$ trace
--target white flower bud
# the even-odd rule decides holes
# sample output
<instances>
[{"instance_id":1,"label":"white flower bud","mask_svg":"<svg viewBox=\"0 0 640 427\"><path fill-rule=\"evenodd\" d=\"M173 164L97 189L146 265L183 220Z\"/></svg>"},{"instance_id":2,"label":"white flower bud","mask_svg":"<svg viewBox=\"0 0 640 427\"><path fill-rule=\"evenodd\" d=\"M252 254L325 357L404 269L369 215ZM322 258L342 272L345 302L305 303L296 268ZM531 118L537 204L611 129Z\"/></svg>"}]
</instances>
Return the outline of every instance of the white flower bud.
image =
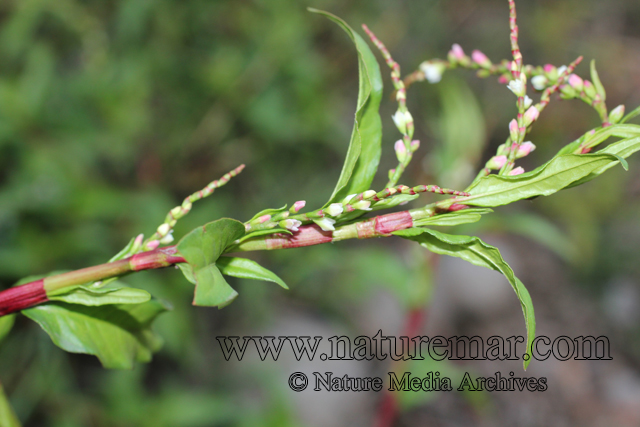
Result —
<instances>
[{"instance_id":1,"label":"white flower bud","mask_svg":"<svg viewBox=\"0 0 640 427\"><path fill-rule=\"evenodd\" d=\"M324 231L333 231L335 230L334 226L335 222L335 220L329 218L323 217L325 218L316 219L312 220Z\"/></svg>"},{"instance_id":2,"label":"white flower bud","mask_svg":"<svg viewBox=\"0 0 640 427\"><path fill-rule=\"evenodd\" d=\"M162 244L164 245L172 243L174 240L173 234L173 230L170 230L168 234L161 239L160 240L160 244Z\"/></svg>"},{"instance_id":3,"label":"white flower bud","mask_svg":"<svg viewBox=\"0 0 640 427\"><path fill-rule=\"evenodd\" d=\"M343 207L341 203L334 203L330 205L323 211L330 215L334 217L338 216L339 215L343 212Z\"/></svg>"},{"instance_id":4,"label":"white flower bud","mask_svg":"<svg viewBox=\"0 0 640 427\"><path fill-rule=\"evenodd\" d=\"M442 63L438 62L435 63L427 61L428 62L424 62L419 66L424 75L428 82L433 84L437 83L441 80L445 67Z\"/></svg>"},{"instance_id":5,"label":"white flower bud","mask_svg":"<svg viewBox=\"0 0 640 427\"><path fill-rule=\"evenodd\" d=\"M392 117L393 120L396 126L401 133L404 134L406 133L406 121L405 116L402 112L398 110Z\"/></svg>"},{"instance_id":6,"label":"white flower bud","mask_svg":"<svg viewBox=\"0 0 640 427\"><path fill-rule=\"evenodd\" d=\"M169 224L164 223L158 227L157 232L160 236L164 236L169 232L170 228Z\"/></svg>"},{"instance_id":7,"label":"white flower bud","mask_svg":"<svg viewBox=\"0 0 640 427\"><path fill-rule=\"evenodd\" d=\"M526 95L526 86L525 82L521 79L513 79L515 80L511 80L507 86L516 96L521 97Z\"/></svg>"},{"instance_id":8,"label":"white flower bud","mask_svg":"<svg viewBox=\"0 0 640 427\"><path fill-rule=\"evenodd\" d=\"M361 200L351 205L354 209L367 211L371 210L370 205L371 205L371 201L365 200Z\"/></svg>"},{"instance_id":9,"label":"white flower bud","mask_svg":"<svg viewBox=\"0 0 640 427\"><path fill-rule=\"evenodd\" d=\"M548 78L543 75L539 75L532 77L531 82L534 88L535 89L540 91L545 89L548 82Z\"/></svg>"},{"instance_id":10,"label":"white flower bud","mask_svg":"<svg viewBox=\"0 0 640 427\"><path fill-rule=\"evenodd\" d=\"M525 96L524 103L524 108L527 109L531 106L533 101L532 100L529 96Z\"/></svg>"}]
</instances>

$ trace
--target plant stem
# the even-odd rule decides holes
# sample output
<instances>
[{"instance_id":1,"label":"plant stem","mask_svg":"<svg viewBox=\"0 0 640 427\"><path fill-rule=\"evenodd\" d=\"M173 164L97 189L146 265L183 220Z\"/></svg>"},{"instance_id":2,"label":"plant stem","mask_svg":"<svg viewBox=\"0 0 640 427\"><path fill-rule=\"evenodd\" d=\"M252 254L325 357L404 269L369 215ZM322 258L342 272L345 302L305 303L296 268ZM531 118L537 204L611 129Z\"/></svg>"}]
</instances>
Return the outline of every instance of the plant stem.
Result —
<instances>
[{"instance_id":1,"label":"plant stem","mask_svg":"<svg viewBox=\"0 0 640 427\"><path fill-rule=\"evenodd\" d=\"M56 275L4 290L0 294L0 316L23 310L48 301L48 293L56 290L120 276L137 271L166 267L178 263L185 262L184 258L178 255L175 245L137 254L125 259Z\"/></svg>"},{"instance_id":2,"label":"plant stem","mask_svg":"<svg viewBox=\"0 0 640 427\"><path fill-rule=\"evenodd\" d=\"M66 288L120 276L139 271L167 267L175 264L187 262L178 253L175 245L161 248L140 253L124 259L74 271L51 276L18 286L13 287L0 292L0 316L23 310L48 301L48 293ZM415 220L432 216L447 211L447 204L442 201L422 208L388 214L365 219L339 227L332 231L324 231L314 224L300 227L299 231L290 235L278 233L249 239L229 248L226 252L268 250L303 247L355 238L361 239L390 236L392 232L412 227ZM449 201L449 205L458 207Z\"/></svg>"}]
</instances>

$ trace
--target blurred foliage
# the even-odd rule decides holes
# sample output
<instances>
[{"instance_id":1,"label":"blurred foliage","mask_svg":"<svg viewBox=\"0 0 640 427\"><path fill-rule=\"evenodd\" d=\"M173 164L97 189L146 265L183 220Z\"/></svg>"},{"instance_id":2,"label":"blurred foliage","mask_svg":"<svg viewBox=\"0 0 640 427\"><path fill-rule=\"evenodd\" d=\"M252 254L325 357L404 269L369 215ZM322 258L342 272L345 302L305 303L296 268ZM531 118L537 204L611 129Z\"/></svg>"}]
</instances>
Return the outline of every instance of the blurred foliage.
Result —
<instances>
[{"instance_id":1,"label":"blurred foliage","mask_svg":"<svg viewBox=\"0 0 640 427\"><path fill-rule=\"evenodd\" d=\"M248 164L244 173L196 207L176 228L177 238L198 225L224 216L245 220L261 209L305 199L310 207L322 205L338 177L350 134L357 93L357 60L351 41L329 21L306 12L307 5L325 9L345 19L354 28L366 21L408 73L426 58L443 57L455 41L468 52L477 47L495 60L509 55L506 2L500 0L400 1L184 0L5 0L0 6L0 284L6 288L24 276L103 263L140 231L150 235L169 209L187 195L241 163ZM122 372L104 371L92 357L64 354L34 325L22 318L0 348L0 378L19 418L28 426L300 426L284 386L262 371L239 374L219 368L214 336L234 331L257 330L272 321L281 305L296 305L357 332L354 307L371 288L388 287L402 305L429 300L431 272L417 268L427 255L409 251L397 238L365 246L356 242L287 252L251 254L293 286L290 292L238 280L239 302L221 311L191 307L192 287L175 271L157 271L134 275L126 281L171 302L175 310L160 317L156 328L166 345L150 364ZM617 167L590 184L556 196L499 210L510 228L495 222L477 226L523 234L546 246L557 229L567 236L550 248L565 255L576 277L596 295L605 294L607 283L622 274L640 280L637 251L640 234L640 162L631 157L629 174ZM596 58L611 108L623 102L630 108L640 103L640 54L637 42L640 5L636 1L544 0L518 3L521 44L526 63L568 63L580 54ZM480 81L458 70L445 77L439 86L412 86L407 95L422 146L402 183L458 186L446 168L453 167L466 174L488 158L507 137L507 123L514 113L512 95L494 81ZM594 112L579 102L552 102L530 136L538 148L523 164L527 170L549 158L558 148L598 123ZM390 116L395 110L385 73L386 90L381 111L384 126L381 172L394 166L393 143L397 137ZM465 152L465 164L450 164L459 152ZM379 189L387 178L379 175L373 185ZM577 73L588 75L584 64Z\"/></svg>"}]
</instances>

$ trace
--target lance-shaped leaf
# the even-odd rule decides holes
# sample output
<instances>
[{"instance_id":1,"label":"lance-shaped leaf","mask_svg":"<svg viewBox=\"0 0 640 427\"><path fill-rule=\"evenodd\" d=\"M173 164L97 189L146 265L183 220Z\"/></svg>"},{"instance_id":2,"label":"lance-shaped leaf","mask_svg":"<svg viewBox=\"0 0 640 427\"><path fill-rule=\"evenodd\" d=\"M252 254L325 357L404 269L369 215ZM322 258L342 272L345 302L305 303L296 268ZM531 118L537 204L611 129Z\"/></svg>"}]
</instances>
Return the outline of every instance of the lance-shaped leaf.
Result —
<instances>
[{"instance_id":1,"label":"lance-shaped leaf","mask_svg":"<svg viewBox=\"0 0 640 427\"><path fill-rule=\"evenodd\" d=\"M193 304L200 306L215 306L222 307L230 303L237 296L237 292L230 287L215 264L222 253L245 233L245 227L241 222L224 218L195 229L181 239L177 246L178 252L187 260L188 266L180 267L186 278L196 284Z\"/></svg>"},{"instance_id":2,"label":"lance-shaped leaf","mask_svg":"<svg viewBox=\"0 0 640 427\"><path fill-rule=\"evenodd\" d=\"M91 354L97 356L105 368L132 369L135 362L148 362L151 358L152 353L158 350L162 344L161 340L150 328L151 323L160 314L168 310L168 306L157 300L152 300L142 304L105 305L97 307L90 307L78 304L71 304L60 302L52 302L21 311L28 317L38 323L51 338L56 345L69 352Z\"/></svg>"},{"instance_id":3,"label":"lance-shaped leaf","mask_svg":"<svg viewBox=\"0 0 640 427\"><path fill-rule=\"evenodd\" d=\"M480 220L482 215L487 213L494 212L490 209L466 209L462 210L441 214L426 218L418 219L413 222L414 227L431 226L452 226L476 222Z\"/></svg>"},{"instance_id":4,"label":"lance-shaped leaf","mask_svg":"<svg viewBox=\"0 0 640 427\"><path fill-rule=\"evenodd\" d=\"M371 207L372 211L383 209L387 209L403 204L407 203L419 197L419 194L413 194L415 195L407 194L400 194L391 196L374 203Z\"/></svg>"},{"instance_id":5,"label":"lance-shaped leaf","mask_svg":"<svg viewBox=\"0 0 640 427\"><path fill-rule=\"evenodd\" d=\"M0 385L0 426L5 427L22 427L18 419L10 405L6 395L1 384Z\"/></svg>"},{"instance_id":6,"label":"lance-shaped leaf","mask_svg":"<svg viewBox=\"0 0 640 427\"><path fill-rule=\"evenodd\" d=\"M592 79L594 86L598 95L600 95L602 102L606 102L606 92L602 84L595 66L595 59L591 61L590 66L591 79Z\"/></svg>"},{"instance_id":7,"label":"lance-shaped leaf","mask_svg":"<svg viewBox=\"0 0 640 427\"><path fill-rule=\"evenodd\" d=\"M571 143L562 148L557 154L556 157L563 154L581 154L576 151L580 148L588 147L593 148L611 137L616 137L625 139L640 136L640 126L632 124L617 124L605 127L604 127L590 131Z\"/></svg>"},{"instance_id":8,"label":"lance-shaped leaf","mask_svg":"<svg viewBox=\"0 0 640 427\"><path fill-rule=\"evenodd\" d=\"M422 246L435 253L461 258L475 265L492 269L500 272L505 276L512 286L521 304L524 316L527 332L527 351L524 362L525 370L530 362L530 354L531 344L535 337L535 321L533 305L529 293L523 284L514 274L512 269L503 259L498 249L485 243L477 237L457 235L451 235L424 228L412 228L395 232L392 234L417 242Z\"/></svg>"},{"instance_id":9,"label":"lance-shaped leaf","mask_svg":"<svg viewBox=\"0 0 640 427\"><path fill-rule=\"evenodd\" d=\"M269 215L273 216L283 212L287 209L287 205L286 203L283 207L279 208L271 208L265 209L259 212L252 217L250 221L252 221L264 215Z\"/></svg>"},{"instance_id":10,"label":"lance-shaped leaf","mask_svg":"<svg viewBox=\"0 0 640 427\"><path fill-rule=\"evenodd\" d=\"M346 158L337 184L329 200L325 206L343 199L350 194L360 193L369 189L379 164L381 149L382 126L378 110L382 96L383 85L379 66L374 55L369 48L366 42L341 19L327 12L309 8L309 11L323 15L335 22L347 33L354 43L358 52L359 75L359 89L355 117L355 121Z\"/></svg>"},{"instance_id":11,"label":"lance-shaped leaf","mask_svg":"<svg viewBox=\"0 0 640 427\"><path fill-rule=\"evenodd\" d=\"M62 288L47 295L50 301L58 301L89 306L98 306L110 304L138 304L146 302L151 299L151 295L146 291L141 289L126 287L117 282L102 288L92 288L88 286L78 286L70 288Z\"/></svg>"},{"instance_id":12,"label":"lance-shaped leaf","mask_svg":"<svg viewBox=\"0 0 640 427\"><path fill-rule=\"evenodd\" d=\"M0 317L0 342L2 342L4 338L8 335L12 328L14 324L15 320L15 314L9 314L11 315L7 315ZM3 425L1 424L0 424L1 427Z\"/></svg>"},{"instance_id":13,"label":"lance-shaped leaf","mask_svg":"<svg viewBox=\"0 0 640 427\"><path fill-rule=\"evenodd\" d=\"M239 239L237 243L240 243L246 240L260 236L274 234L278 233L282 233L291 235L292 233L291 231L283 228L275 227L277 228L258 230L253 232L249 232Z\"/></svg>"},{"instance_id":14,"label":"lance-shaped leaf","mask_svg":"<svg viewBox=\"0 0 640 427\"><path fill-rule=\"evenodd\" d=\"M634 153L640 150L640 137L630 138L621 140L611 144L596 153L603 154L607 153L615 156L626 170L629 168L624 159ZM595 178L610 168L616 165L616 163L609 163L594 171L577 181L571 184L569 188L585 183Z\"/></svg>"},{"instance_id":15,"label":"lance-shaped leaf","mask_svg":"<svg viewBox=\"0 0 640 427\"><path fill-rule=\"evenodd\" d=\"M573 183L597 171L606 169L620 162L616 155L604 153L593 154L569 154L557 156L542 166L530 172L515 176L488 175L478 180L476 184L468 190L472 196L456 198L455 203L486 207L494 207L537 196L546 196L568 187Z\"/></svg>"},{"instance_id":16,"label":"lance-shaped leaf","mask_svg":"<svg viewBox=\"0 0 640 427\"><path fill-rule=\"evenodd\" d=\"M288 288L284 281L271 271L261 266L256 262L250 259L235 257L220 257L216 263L221 272L226 275L241 278L267 281L275 283L288 290Z\"/></svg>"}]
</instances>

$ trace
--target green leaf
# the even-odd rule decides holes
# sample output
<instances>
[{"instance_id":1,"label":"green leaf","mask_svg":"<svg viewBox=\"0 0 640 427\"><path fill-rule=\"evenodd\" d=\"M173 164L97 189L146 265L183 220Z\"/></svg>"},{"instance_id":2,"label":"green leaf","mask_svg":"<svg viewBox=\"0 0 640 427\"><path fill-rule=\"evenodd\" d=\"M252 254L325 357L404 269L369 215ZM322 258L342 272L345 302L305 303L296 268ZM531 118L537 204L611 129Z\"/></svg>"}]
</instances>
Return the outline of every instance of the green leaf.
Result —
<instances>
[{"instance_id":1,"label":"green leaf","mask_svg":"<svg viewBox=\"0 0 640 427\"><path fill-rule=\"evenodd\" d=\"M58 301L89 306L98 306L110 304L138 304L146 302L151 299L151 295L146 291L141 289L126 287L117 282L106 287L97 289L86 286L80 286L69 288L62 288L47 295L50 301Z\"/></svg>"},{"instance_id":2,"label":"green leaf","mask_svg":"<svg viewBox=\"0 0 640 427\"><path fill-rule=\"evenodd\" d=\"M533 171L515 176L488 175L478 180L476 184L469 190L471 196L456 199L455 203L477 206L490 207L508 204L520 200L542 195L547 196L567 187L597 171L603 171L619 163L618 153L607 153L603 151L595 154L567 154L558 156Z\"/></svg>"},{"instance_id":3,"label":"green leaf","mask_svg":"<svg viewBox=\"0 0 640 427\"><path fill-rule=\"evenodd\" d=\"M623 124L639 115L640 115L640 106L638 107L637 107L622 118L619 124Z\"/></svg>"},{"instance_id":4,"label":"green leaf","mask_svg":"<svg viewBox=\"0 0 640 427\"><path fill-rule=\"evenodd\" d=\"M359 75L359 88L354 127L346 157L341 174L332 195L325 206L343 199L350 194L360 193L370 188L380 160L381 149L382 126L378 110L382 96L383 83L378 62L365 41L342 20L333 14L315 9L309 7L309 11L323 15L336 23L347 33L354 43L358 53Z\"/></svg>"},{"instance_id":5,"label":"green leaf","mask_svg":"<svg viewBox=\"0 0 640 427\"><path fill-rule=\"evenodd\" d=\"M242 242L249 239L260 236L278 233L283 233L291 235L293 233L287 229L275 227L277 228L258 230L253 232L249 232L238 240L238 244Z\"/></svg>"},{"instance_id":6,"label":"green leaf","mask_svg":"<svg viewBox=\"0 0 640 427\"><path fill-rule=\"evenodd\" d=\"M595 66L595 60L591 60L590 66L591 78L597 93L600 95L602 102L606 102L606 93L604 88L601 82Z\"/></svg>"},{"instance_id":7,"label":"green leaf","mask_svg":"<svg viewBox=\"0 0 640 427\"><path fill-rule=\"evenodd\" d=\"M465 80L449 74L437 85L442 114L433 121L433 127L441 143L436 144L433 155L429 156L431 168L439 184L449 188L461 188L472 179L475 166L479 161L483 151L487 137L484 114L477 98Z\"/></svg>"},{"instance_id":8,"label":"green leaf","mask_svg":"<svg viewBox=\"0 0 640 427\"><path fill-rule=\"evenodd\" d=\"M18 419L10 405L7 397L1 384L0 385L0 427L22 427Z\"/></svg>"},{"instance_id":9,"label":"green leaf","mask_svg":"<svg viewBox=\"0 0 640 427\"><path fill-rule=\"evenodd\" d=\"M15 314L11 314L0 317L0 342L2 342L4 338L8 335L12 328L14 324L15 320ZM0 426L2 426L1 422Z\"/></svg>"},{"instance_id":10,"label":"green leaf","mask_svg":"<svg viewBox=\"0 0 640 427\"><path fill-rule=\"evenodd\" d=\"M59 302L52 302L21 311L22 313L39 324L56 345L69 352L96 355L105 368L124 369L132 369L135 361L146 362L151 361L151 355L161 347L161 339L150 330L151 323L160 314L168 310L168 306L157 300L152 300L142 304L106 305L95 307Z\"/></svg>"},{"instance_id":11,"label":"green leaf","mask_svg":"<svg viewBox=\"0 0 640 427\"><path fill-rule=\"evenodd\" d=\"M579 147L594 147L611 137L626 138L630 138L640 136L640 126L632 124L617 124L587 132L583 136L562 148L557 154L556 157L563 154L574 154Z\"/></svg>"},{"instance_id":12,"label":"green leaf","mask_svg":"<svg viewBox=\"0 0 640 427\"><path fill-rule=\"evenodd\" d=\"M527 353L529 357L524 363L525 371L530 361L530 355L531 344L535 336L535 321L533 305L529 293L523 284L514 274L511 268L503 259L498 249L485 243L477 237L445 234L437 231L424 228L418 229L412 228L395 232L392 234L417 242L422 246L435 253L461 258L475 265L481 266L501 272L511 284L521 304L525 320L527 332Z\"/></svg>"},{"instance_id":13,"label":"green leaf","mask_svg":"<svg viewBox=\"0 0 640 427\"><path fill-rule=\"evenodd\" d=\"M283 207L279 208L273 208L265 209L259 212L252 217L250 221L252 221L264 215L276 215L280 213L285 211L287 207L286 203Z\"/></svg>"},{"instance_id":14,"label":"green leaf","mask_svg":"<svg viewBox=\"0 0 640 427\"><path fill-rule=\"evenodd\" d=\"M414 227L431 226L453 226L468 223L478 222L481 218L481 215L492 212L494 211L490 209L465 209L463 210L436 215L428 218L418 219L413 222Z\"/></svg>"},{"instance_id":15,"label":"green leaf","mask_svg":"<svg viewBox=\"0 0 640 427\"><path fill-rule=\"evenodd\" d=\"M629 170L629 166L627 161L622 157L616 154L611 153L613 154L612 155L616 157L625 171L627 171Z\"/></svg>"},{"instance_id":16,"label":"green leaf","mask_svg":"<svg viewBox=\"0 0 640 427\"><path fill-rule=\"evenodd\" d=\"M371 206L371 210L374 211L382 209L388 209L413 200L419 197L419 194L412 195L408 194L399 194L387 198L377 202Z\"/></svg>"},{"instance_id":17,"label":"green leaf","mask_svg":"<svg viewBox=\"0 0 640 427\"><path fill-rule=\"evenodd\" d=\"M131 255L131 252L134 246L135 241L135 237L129 241L127 245L109 260L108 262L113 262L117 260L123 259Z\"/></svg>"},{"instance_id":18,"label":"green leaf","mask_svg":"<svg viewBox=\"0 0 640 427\"><path fill-rule=\"evenodd\" d=\"M532 240L544 246L555 253L558 256L568 262L574 261L578 252L575 243L567 236L565 232L558 227L548 219L537 214L522 212L514 213L498 213L485 218L481 224L470 226L463 231L465 233L475 233L488 231L503 232L507 232L520 235Z\"/></svg>"},{"instance_id":19,"label":"green leaf","mask_svg":"<svg viewBox=\"0 0 640 427\"><path fill-rule=\"evenodd\" d=\"M200 306L217 306L221 308L232 302L237 296L237 292L230 287L215 264L222 253L245 233L245 227L241 222L224 218L197 228L181 239L177 246L177 250L187 261L189 268L181 267L181 271L192 270L185 277L196 284L193 304Z\"/></svg>"},{"instance_id":20,"label":"green leaf","mask_svg":"<svg viewBox=\"0 0 640 427\"><path fill-rule=\"evenodd\" d=\"M275 283L288 290L287 284L275 274L269 270L261 266L256 262L250 259L233 257L220 257L216 263L218 267L223 274L239 278L270 281Z\"/></svg>"}]
</instances>

